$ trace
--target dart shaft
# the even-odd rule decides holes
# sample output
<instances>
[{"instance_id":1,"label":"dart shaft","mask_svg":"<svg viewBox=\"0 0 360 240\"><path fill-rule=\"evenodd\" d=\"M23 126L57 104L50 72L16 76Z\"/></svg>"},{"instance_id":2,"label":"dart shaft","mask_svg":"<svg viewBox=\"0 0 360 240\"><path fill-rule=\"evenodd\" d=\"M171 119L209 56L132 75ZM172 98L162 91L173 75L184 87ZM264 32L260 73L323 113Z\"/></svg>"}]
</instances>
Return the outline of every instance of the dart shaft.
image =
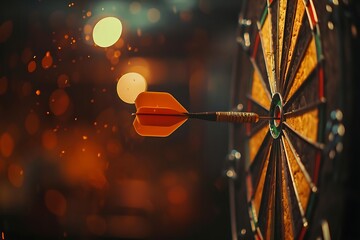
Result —
<instances>
[{"instance_id":1,"label":"dart shaft","mask_svg":"<svg viewBox=\"0 0 360 240\"><path fill-rule=\"evenodd\" d=\"M255 123L259 121L259 115L255 113L251 112L217 112L216 111L217 121L222 122L242 123Z\"/></svg>"},{"instance_id":2,"label":"dart shaft","mask_svg":"<svg viewBox=\"0 0 360 240\"><path fill-rule=\"evenodd\" d=\"M260 116L257 114L253 112L201 112L197 113L177 113L173 114L151 113L133 113L133 115L141 116L166 117L177 117L182 118L186 117L189 118L205 120L210 121L224 122L237 123L256 123L261 119L275 119L277 118L266 116Z\"/></svg>"},{"instance_id":3,"label":"dart shaft","mask_svg":"<svg viewBox=\"0 0 360 240\"><path fill-rule=\"evenodd\" d=\"M257 114L252 112L204 112L202 113L189 113L189 118L193 118L205 120L221 122L242 123L257 123L261 117Z\"/></svg>"}]
</instances>

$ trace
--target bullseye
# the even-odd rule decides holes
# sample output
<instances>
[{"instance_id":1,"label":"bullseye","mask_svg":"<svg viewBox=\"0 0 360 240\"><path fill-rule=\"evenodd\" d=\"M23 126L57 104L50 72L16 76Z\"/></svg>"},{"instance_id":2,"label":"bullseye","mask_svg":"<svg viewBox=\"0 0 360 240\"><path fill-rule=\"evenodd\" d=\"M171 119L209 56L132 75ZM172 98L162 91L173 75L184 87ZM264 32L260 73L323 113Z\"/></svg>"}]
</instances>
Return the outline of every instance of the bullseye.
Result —
<instances>
[{"instance_id":1,"label":"bullseye","mask_svg":"<svg viewBox=\"0 0 360 240\"><path fill-rule=\"evenodd\" d=\"M274 124L276 127L280 127L279 126L281 123L281 108L278 106L276 106L274 112Z\"/></svg>"},{"instance_id":2,"label":"bullseye","mask_svg":"<svg viewBox=\"0 0 360 240\"><path fill-rule=\"evenodd\" d=\"M282 129L283 113L283 103L281 95L279 93L275 93L273 96L271 103L270 110L270 117L274 118L269 121L269 126L271 134L274 139L277 139L281 134Z\"/></svg>"}]
</instances>

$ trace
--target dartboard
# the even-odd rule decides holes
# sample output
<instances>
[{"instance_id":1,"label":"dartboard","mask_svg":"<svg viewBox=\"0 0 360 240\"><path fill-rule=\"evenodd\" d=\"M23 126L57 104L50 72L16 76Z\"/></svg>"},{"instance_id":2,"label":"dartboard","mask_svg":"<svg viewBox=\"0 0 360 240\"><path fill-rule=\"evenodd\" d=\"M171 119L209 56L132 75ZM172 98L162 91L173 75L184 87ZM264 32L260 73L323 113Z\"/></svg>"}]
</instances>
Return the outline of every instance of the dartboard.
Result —
<instances>
[{"instance_id":1,"label":"dartboard","mask_svg":"<svg viewBox=\"0 0 360 240\"><path fill-rule=\"evenodd\" d=\"M264 0L260 1L244 1L239 18L237 38L239 49L236 65L236 72L232 92L233 99L232 106L235 110L253 112L273 118L256 124L233 125L230 132L229 146L230 152L229 161L232 162L228 172L230 179L230 199L233 239L305 239L328 239L332 236L339 236L343 210L342 187L336 177L340 171L335 165L343 160L345 127L344 122L348 115L344 95L344 86L349 86L349 81L344 74L345 69L342 49L347 40L345 35L340 39L341 27L338 20L340 10L339 1L287 0Z\"/></svg>"}]
</instances>

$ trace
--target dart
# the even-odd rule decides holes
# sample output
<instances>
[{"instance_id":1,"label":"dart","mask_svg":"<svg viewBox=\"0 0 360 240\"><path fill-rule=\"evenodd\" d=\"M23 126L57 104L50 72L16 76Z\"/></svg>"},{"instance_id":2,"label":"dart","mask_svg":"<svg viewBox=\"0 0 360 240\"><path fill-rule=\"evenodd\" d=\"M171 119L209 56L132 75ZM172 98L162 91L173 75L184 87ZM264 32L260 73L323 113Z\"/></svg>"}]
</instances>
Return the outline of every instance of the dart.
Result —
<instances>
[{"instance_id":1,"label":"dart","mask_svg":"<svg viewBox=\"0 0 360 240\"><path fill-rule=\"evenodd\" d=\"M165 137L171 134L190 118L211 121L237 123L256 123L261 119L275 119L274 117L264 116L260 116L253 112L207 112L189 113L171 94L164 92L142 92L136 97L135 104L137 111L132 115L135 115L133 125L137 133L142 136Z\"/></svg>"}]
</instances>

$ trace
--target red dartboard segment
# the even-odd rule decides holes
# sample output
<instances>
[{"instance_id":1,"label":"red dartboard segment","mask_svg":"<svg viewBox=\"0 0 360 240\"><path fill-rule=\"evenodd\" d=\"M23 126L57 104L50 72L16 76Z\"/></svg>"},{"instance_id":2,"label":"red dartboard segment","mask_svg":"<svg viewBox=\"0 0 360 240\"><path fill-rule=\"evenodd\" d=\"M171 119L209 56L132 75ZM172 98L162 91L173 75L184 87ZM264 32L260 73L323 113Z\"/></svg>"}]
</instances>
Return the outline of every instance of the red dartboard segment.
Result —
<instances>
[{"instance_id":1,"label":"red dartboard segment","mask_svg":"<svg viewBox=\"0 0 360 240\"><path fill-rule=\"evenodd\" d=\"M317 25L318 21L318 18L315 10L314 5L312 0L308 0L306 6L306 11L308 15L308 17L311 21L310 20L310 25L311 29L315 29L313 28Z\"/></svg>"}]
</instances>

